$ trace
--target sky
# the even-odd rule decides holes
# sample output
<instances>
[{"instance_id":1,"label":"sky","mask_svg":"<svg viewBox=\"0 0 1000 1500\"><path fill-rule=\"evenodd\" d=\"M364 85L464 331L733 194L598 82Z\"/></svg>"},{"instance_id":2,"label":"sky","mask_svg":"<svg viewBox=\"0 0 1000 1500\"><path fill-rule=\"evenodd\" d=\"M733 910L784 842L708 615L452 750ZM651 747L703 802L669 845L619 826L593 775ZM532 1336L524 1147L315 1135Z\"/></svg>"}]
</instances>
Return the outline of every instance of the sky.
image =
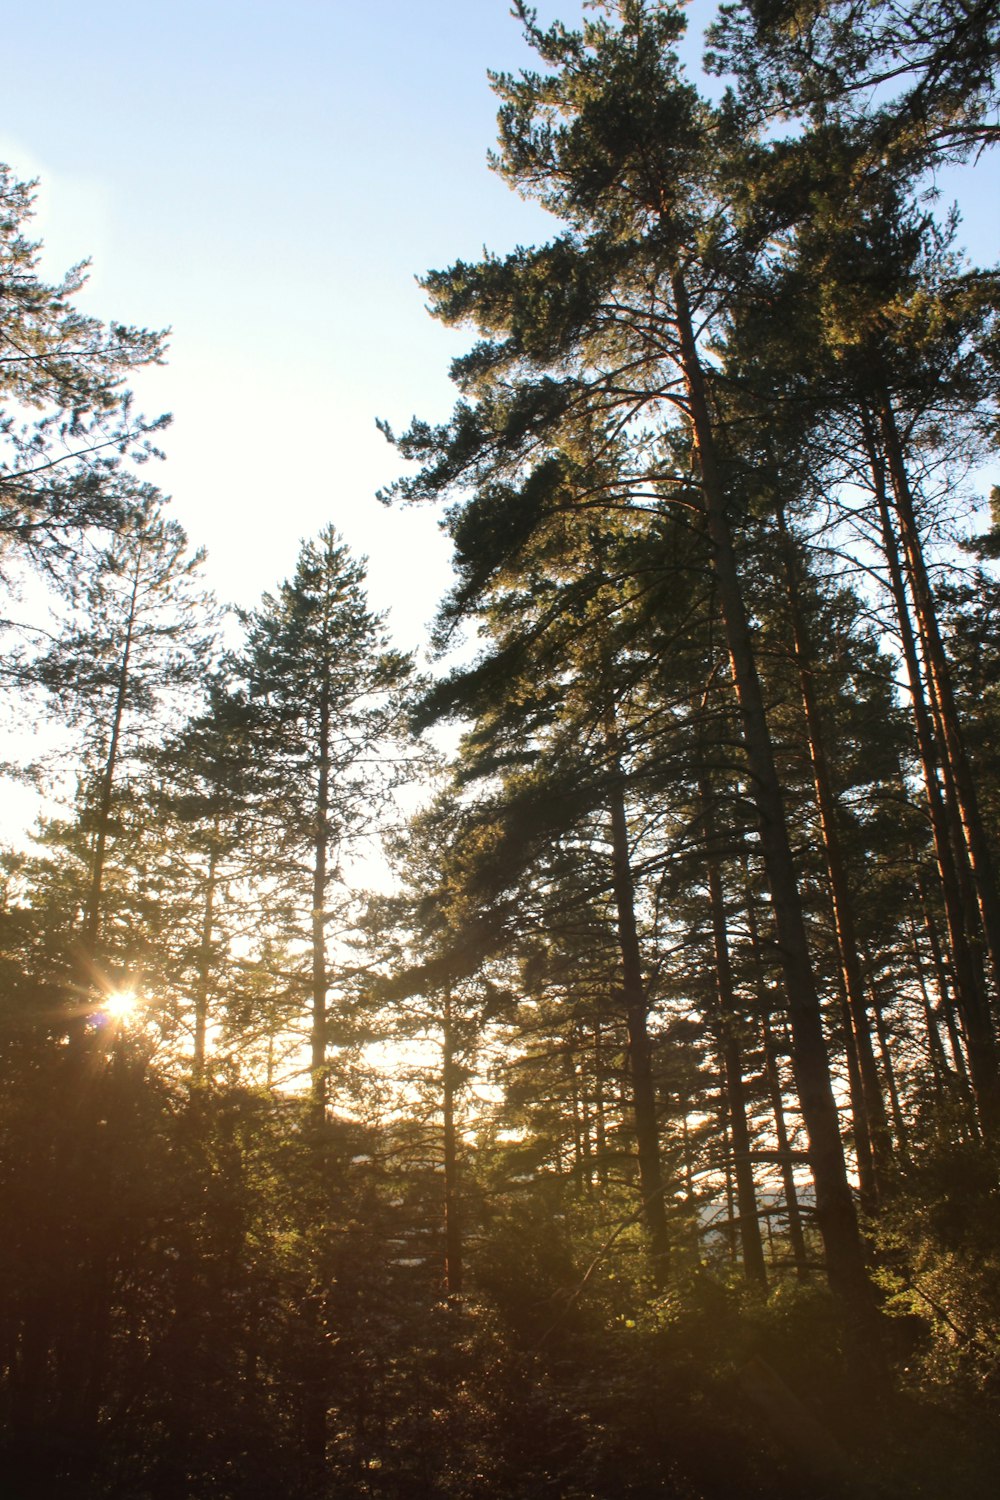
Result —
<instances>
[{"instance_id":1,"label":"sky","mask_svg":"<svg viewBox=\"0 0 1000 1500\"><path fill-rule=\"evenodd\" d=\"M293 571L300 542L332 520L355 551L369 556L369 592L403 646L417 645L448 582L448 549L431 513L382 509L374 493L400 473L400 460L374 426L379 415L400 431L414 414L440 422L454 403L446 369L469 337L434 323L414 278L427 270L548 237L555 222L518 198L486 166L497 112L486 69L516 70L532 60L506 0L382 0L363 8L353 0L130 0L37 0L7 10L0 157L21 174L42 179L36 232L46 243L45 271L53 278L81 257L93 257L93 274L81 305L94 315L171 331L169 363L134 382L141 410L173 412L165 462L152 474L195 543L209 548L208 577L222 599L248 606ZM946 197L959 190L976 254L992 261L1000 236L1000 173L992 166L942 183ZM712 0L695 0L688 64L697 71L700 26ZM540 4L540 19L577 19L577 0Z\"/></svg>"},{"instance_id":2,"label":"sky","mask_svg":"<svg viewBox=\"0 0 1000 1500\"><path fill-rule=\"evenodd\" d=\"M446 368L467 340L434 324L414 277L426 270L549 234L549 220L520 201L486 167L496 109L486 69L519 67L529 56L504 0L391 0L366 8L336 0L293 0L280 6L221 0L89 4L40 0L17 10L5 35L5 107L0 118L0 158L43 182L36 230L46 242L49 275L88 254L94 262L85 310L147 327L171 327L169 365L134 382L143 411L172 411L166 461L154 476L194 541L209 548L210 576L220 596L247 605L293 570L300 540L332 520L355 550L371 555L371 594L404 639L418 638L448 581L447 547L429 513L385 511L373 496L401 470L399 458L375 428L377 415L403 429L413 414L443 420L454 400Z\"/></svg>"}]
</instances>

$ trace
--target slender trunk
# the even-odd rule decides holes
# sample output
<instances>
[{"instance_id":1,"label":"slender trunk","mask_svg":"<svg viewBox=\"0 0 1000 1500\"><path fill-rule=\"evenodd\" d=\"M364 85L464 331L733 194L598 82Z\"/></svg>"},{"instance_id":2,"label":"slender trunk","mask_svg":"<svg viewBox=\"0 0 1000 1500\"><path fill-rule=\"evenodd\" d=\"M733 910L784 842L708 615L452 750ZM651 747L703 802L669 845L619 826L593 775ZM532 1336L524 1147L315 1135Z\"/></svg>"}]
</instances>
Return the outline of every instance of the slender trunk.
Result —
<instances>
[{"instance_id":1,"label":"slender trunk","mask_svg":"<svg viewBox=\"0 0 1000 1500\"><path fill-rule=\"evenodd\" d=\"M783 1193L785 1200L789 1244L798 1277L802 1281L808 1277L806 1244L794 1175L790 1143L784 1112L784 1101L777 1061L777 1052L766 1008L761 1015L764 1047L765 1074L777 1141Z\"/></svg>"},{"instance_id":2,"label":"slender trunk","mask_svg":"<svg viewBox=\"0 0 1000 1500\"><path fill-rule=\"evenodd\" d=\"M736 1033L737 1013L721 876L716 852L716 836L708 775L703 768L699 772L699 788L715 960L716 996L718 1015L716 1030L722 1063L738 1203L741 1252L745 1274L749 1280L767 1288L767 1279L751 1156L751 1147L741 1055Z\"/></svg>"},{"instance_id":3,"label":"slender trunk","mask_svg":"<svg viewBox=\"0 0 1000 1500\"><path fill-rule=\"evenodd\" d=\"M1000 990L1000 904L989 846L979 808L976 788L965 748L951 678L951 672L938 625L936 608L925 564L902 446L890 398L884 391L879 412L880 423L915 607L927 654L928 675L939 710L943 744L950 774L953 779L960 821L995 982Z\"/></svg>"},{"instance_id":4,"label":"slender trunk","mask_svg":"<svg viewBox=\"0 0 1000 1500\"><path fill-rule=\"evenodd\" d=\"M828 1277L863 1342L878 1344L875 1305L846 1166L821 1017L783 802L727 514L726 499L715 451L714 435L686 290L680 270L672 278L682 362L703 489L705 511L732 672L743 728L744 745L759 822L761 847L769 885L791 1023L794 1073L809 1144L809 1154L815 1189L816 1215L824 1243Z\"/></svg>"},{"instance_id":5,"label":"slender trunk","mask_svg":"<svg viewBox=\"0 0 1000 1500\"><path fill-rule=\"evenodd\" d=\"M458 1176L458 1145L455 1104L458 1081L458 1071L455 1059L456 1045L452 994L450 989L445 991L443 1028L443 1110L445 1205L445 1275L446 1291L449 1296L459 1296L463 1289L463 1253Z\"/></svg>"},{"instance_id":6,"label":"slender trunk","mask_svg":"<svg viewBox=\"0 0 1000 1500\"><path fill-rule=\"evenodd\" d=\"M574 1047L580 1058L579 1081L575 1064L573 1071L574 1108L579 1110L577 1129L579 1133L581 1149L581 1176L585 1192L590 1195L593 1189L593 1145L591 1133L591 1100L587 1072L588 1061L585 1034L585 1027L581 1024L574 1029Z\"/></svg>"},{"instance_id":7,"label":"slender trunk","mask_svg":"<svg viewBox=\"0 0 1000 1500\"><path fill-rule=\"evenodd\" d=\"M843 988L843 976L838 974L845 1060L848 1076L848 1084L855 1138L854 1145L859 1184L859 1198L862 1209L869 1214L875 1213L879 1197L861 1071L847 998Z\"/></svg>"},{"instance_id":8,"label":"slender trunk","mask_svg":"<svg viewBox=\"0 0 1000 1500\"><path fill-rule=\"evenodd\" d=\"M733 1157L724 1087L720 1096L719 1121L723 1153L725 1202L726 1206L725 1235L729 1259L735 1265L738 1257L736 1227L736 1204L734 1188Z\"/></svg>"},{"instance_id":9,"label":"slender trunk","mask_svg":"<svg viewBox=\"0 0 1000 1500\"><path fill-rule=\"evenodd\" d=\"M595 1017L594 1026L593 1060L594 1066L594 1100L595 1146L597 1157L597 1175L599 1184L603 1187L607 1186L608 1174L606 1107L604 1091L604 1063L602 1030L600 1019Z\"/></svg>"},{"instance_id":10,"label":"slender trunk","mask_svg":"<svg viewBox=\"0 0 1000 1500\"><path fill-rule=\"evenodd\" d=\"M643 976L635 908L635 895L625 797L626 784L622 746L613 691L613 664L603 638L600 643L599 685L605 757L608 775L608 809L611 839L612 885L616 911L618 942L622 965L622 990L628 1038L628 1060L643 1212L649 1241L654 1282L665 1287L670 1266L670 1247L660 1155L658 1111L648 1024L648 998ZM599 575L604 574L600 543L594 538L594 562Z\"/></svg>"},{"instance_id":11,"label":"slender trunk","mask_svg":"<svg viewBox=\"0 0 1000 1500\"><path fill-rule=\"evenodd\" d=\"M726 1097L729 1115L733 1165L736 1181L739 1216L740 1242L743 1265L748 1280L766 1289L767 1278L752 1163L750 1139L746 1111L746 1092L742 1074L742 1061L739 1048L730 1030L724 1039L722 1049Z\"/></svg>"},{"instance_id":12,"label":"slender trunk","mask_svg":"<svg viewBox=\"0 0 1000 1500\"><path fill-rule=\"evenodd\" d=\"M330 702L329 683L324 679L319 704L318 771L315 816L311 927L312 967L311 1002L311 1107L314 1123L321 1128L325 1121L327 1101L327 1004L328 982L326 952L325 907L328 880L329 828L329 772Z\"/></svg>"},{"instance_id":13,"label":"slender trunk","mask_svg":"<svg viewBox=\"0 0 1000 1500\"><path fill-rule=\"evenodd\" d=\"M581 1101L575 1054L575 1039L571 1035L566 1046L563 1056L570 1098L570 1116L572 1127L574 1162L574 1174L579 1188L584 1186L584 1154Z\"/></svg>"},{"instance_id":14,"label":"slender trunk","mask_svg":"<svg viewBox=\"0 0 1000 1500\"><path fill-rule=\"evenodd\" d=\"M686 1201L689 1208L693 1205L694 1193L693 1160L691 1148L689 1120L689 1110L690 1100L685 1105L682 1117L682 1146L683 1168Z\"/></svg>"},{"instance_id":15,"label":"slender trunk","mask_svg":"<svg viewBox=\"0 0 1000 1500\"><path fill-rule=\"evenodd\" d=\"M327 977L325 907L327 888L329 843L330 705L329 665L324 658L320 670L324 673L319 698L316 798L314 812L311 933L311 991L309 1116L312 1129L311 1147L318 1188L325 1174L327 1087ZM310 1493L320 1494L325 1481L329 1424L327 1383L330 1352L326 1337L325 1274L319 1270L315 1287L306 1298L304 1310L307 1346L307 1375L303 1396L303 1449Z\"/></svg>"},{"instance_id":16,"label":"slender trunk","mask_svg":"<svg viewBox=\"0 0 1000 1500\"><path fill-rule=\"evenodd\" d=\"M130 595L125 637L119 669L108 752L102 777L97 811L95 841L91 864L89 888L85 907L82 938L84 962L89 972L83 978L88 986L93 978L93 967L96 962L102 909L103 882L115 776L123 717L127 694L142 562L141 548L136 558Z\"/></svg>"},{"instance_id":17,"label":"slender trunk","mask_svg":"<svg viewBox=\"0 0 1000 1500\"><path fill-rule=\"evenodd\" d=\"M212 941L218 860L218 819L214 822L206 883L195 995L195 1019L193 1073L195 1081L200 1082L204 1076L206 1057L207 1029L211 983Z\"/></svg>"},{"instance_id":18,"label":"slender trunk","mask_svg":"<svg viewBox=\"0 0 1000 1500\"><path fill-rule=\"evenodd\" d=\"M963 832L960 800L951 762L946 753L940 761L942 795L951 839L951 848L964 921L964 928L977 988L985 1011L989 1013L988 988L985 969L983 931L975 880ZM929 650L925 631L920 629L920 646L925 669L928 704L938 745L946 745L944 718L935 680L927 668Z\"/></svg>"},{"instance_id":19,"label":"slender trunk","mask_svg":"<svg viewBox=\"0 0 1000 1500\"><path fill-rule=\"evenodd\" d=\"M894 1124L901 1156L905 1160L907 1156L908 1132L899 1094L884 1015L881 1005L876 997L874 1008L875 1022L883 1068L885 1074Z\"/></svg>"},{"instance_id":20,"label":"slender trunk","mask_svg":"<svg viewBox=\"0 0 1000 1500\"><path fill-rule=\"evenodd\" d=\"M967 1062L967 1048L959 1034L959 1018L948 967L938 937L936 925L930 909L926 887L918 867L916 880L922 917L939 997L939 1013L943 1016L951 1050L954 1070L960 1081L963 1095L970 1107L970 1119L974 1118L975 1108Z\"/></svg>"},{"instance_id":21,"label":"slender trunk","mask_svg":"<svg viewBox=\"0 0 1000 1500\"><path fill-rule=\"evenodd\" d=\"M928 1046L928 1055L935 1082L935 1093L939 1099L944 1095L949 1075L949 1071L941 1038L926 981L923 958L920 947L915 923L911 914L907 920L914 968L921 994L921 1000Z\"/></svg>"},{"instance_id":22,"label":"slender trunk","mask_svg":"<svg viewBox=\"0 0 1000 1500\"><path fill-rule=\"evenodd\" d=\"M766 1084L774 1123L785 1204L790 1249L799 1279L807 1279L808 1275L805 1239L794 1176L790 1143L784 1111L784 1100L778 1064L778 1051L770 1025L770 1000L768 995L753 893L747 876L745 880L746 907L756 991L762 1030Z\"/></svg>"},{"instance_id":23,"label":"slender trunk","mask_svg":"<svg viewBox=\"0 0 1000 1500\"><path fill-rule=\"evenodd\" d=\"M792 630L813 780L834 919L835 935L848 1014L845 1036L850 1067L852 1036L860 1087L851 1093L861 1095L853 1111L859 1172L863 1169L862 1196L870 1212L884 1189L891 1156L891 1142L872 1041L851 897L840 833L840 815L827 756L815 680L815 658L800 586L801 561L787 526L784 511L779 506L777 519L783 547Z\"/></svg>"},{"instance_id":24,"label":"slender trunk","mask_svg":"<svg viewBox=\"0 0 1000 1500\"><path fill-rule=\"evenodd\" d=\"M606 746L611 769L610 810L613 885L622 968L622 988L626 1015L633 1112L637 1143L640 1186L653 1263L654 1279L662 1286L669 1270L670 1247L661 1170L656 1096L648 1024L647 1002L635 913L634 892L620 756L612 708L605 715Z\"/></svg>"},{"instance_id":25,"label":"slender trunk","mask_svg":"<svg viewBox=\"0 0 1000 1500\"><path fill-rule=\"evenodd\" d=\"M946 812L936 774L937 752L922 685L922 675L888 505L883 466L867 416L865 420L865 434L876 497L879 506L885 554L909 686L914 721L945 908L956 998L968 1034L970 1069L981 1124L985 1134L994 1137L1000 1130L1000 1081L992 1024L966 928L966 914L962 901Z\"/></svg>"}]
</instances>

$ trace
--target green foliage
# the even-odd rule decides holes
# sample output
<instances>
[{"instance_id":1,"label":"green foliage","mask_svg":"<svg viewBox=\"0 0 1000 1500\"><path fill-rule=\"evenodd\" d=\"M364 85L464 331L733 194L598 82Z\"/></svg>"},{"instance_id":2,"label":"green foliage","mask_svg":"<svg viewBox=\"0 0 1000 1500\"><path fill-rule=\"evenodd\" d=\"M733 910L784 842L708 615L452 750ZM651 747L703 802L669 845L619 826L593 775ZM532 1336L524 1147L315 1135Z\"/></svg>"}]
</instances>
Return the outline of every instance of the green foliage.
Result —
<instances>
[{"instance_id":1,"label":"green foliage","mask_svg":"<svg viewBox=\"0 0 1000 1500\"><path fill-rule=\"evenodd\" d=\"M152 438L169 422L167 416L149 421L135 414L125 382L131 372L162 360L166 336L116 323L106 326L80 312L74 302L86 282L87 262L72 267L60 283L48 284L39 277L39 246L24 233L33 212L35 183L20 182L6 165L0 164L0 537L3 581L17 576L24 559L71 582L75 558L86 534L113 530L133 512L133 481L121 460L128 455L138 462L156 452Z\"/></svg>"},{"instance_id":2,"label":"green foliage","mask_svg":"<svg viewBox=\"0 0 1000 1500\"><path fill-rule=\"evenodd\" d=\"M969 1400L982 1409L993 1409L1000 1389L1000 1345L998 1341L1000 1266L1000 1193L995 1156L984 1148L956 1139L951 1111L929 1110L891 1203L879 1222L880 1280L886 1294L886 1309L917 1331L907 1371L908 1383L956 1406Z\"/></svg>"}]
</instances>

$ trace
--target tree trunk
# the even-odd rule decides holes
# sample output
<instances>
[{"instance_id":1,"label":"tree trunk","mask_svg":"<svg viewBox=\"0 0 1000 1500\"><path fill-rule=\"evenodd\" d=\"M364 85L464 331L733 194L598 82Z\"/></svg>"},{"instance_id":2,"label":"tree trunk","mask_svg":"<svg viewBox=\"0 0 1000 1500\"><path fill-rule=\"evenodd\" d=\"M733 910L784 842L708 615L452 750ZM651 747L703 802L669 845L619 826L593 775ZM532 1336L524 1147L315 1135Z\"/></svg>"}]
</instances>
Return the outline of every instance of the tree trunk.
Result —
<instances>
[{"instance_id":1,"label":"tree trunk","mask_svg":"<svg viewBox=\"0 0 1000 1500\"><path fill-rule=\"evenodd\" d=\"M735 1267L738 1257L736 1219L736 1203L734 1189L733 1157L724 1087L720 1093L719 1124L723 1154L725 1202L726 1206L725 1235L729 1259Z\"/></svg>"},{"instance_id":2,"label":"tree trunk","mask_svg":"<svg viewBox=\"0 0 1000 1500\"><path fill-rule=\"evenodd\" d=\"M682 363L702 481L704 505L731 666L743 727L744 745L759 822L761 846L771 897L791 1024L794 1069L799 1100L809 1140L809 1154L816 1195L816 1215L824 1243L827 1273L832 1287L841 1298L861 1343L878 1344L876 1312L843 1151L823 1028L781 792L726 510L726 498L718 467L712 425L686 290L680 270L675 269L672 278Z\"/></svg>"},{"instance_id":3,"label":"tree trunk","mask_svg":"<svg viewBox=\"0 0 1000 1500\"><path fill-rule=\"evenodd\" d=\"M921 1001L928 1047L928 1056L935 1082L935 1094L939 1099L944 1096L949 1078L949 1071L942 1041L926 981L923 958L920 949L916 925L911 914L908 918L908 926L913 964L921 994Z\"/></svg>"},{"instance_id":4,"label":"tree trunk","mask_svg":"<svg viewBox=\"0 0 1000 1500\"><path fill-rule=\"evenodd\" d=\"M460 1296L463 1289L463 1254L458 1177L458 1158L455 1104L458 1079L455 1058L455 1036L452 993L450 989L445 991L443 1026L443 1115L445 1198L445 1283L448 1296Z\"/></svg>"},{"instance_id":5,"label":"tree trunk","mask_svg":"<svg viewBox=\"0 0 1000 1500\"><path fill-rule=\"evenodd\" d=\"M854 1108L856 1142L863 1200L871 1212L884 1189L891 1156L891 1142L872 1041L853 911L840 834L840 813L826 754L822 721L814 679L815 659L799 582L801 563L782 508L778 506L777 519L783 547L794 646L826 866L833 910L836 941L848 1014L846 1037L849 1061L852 1036L860 1082L860 1108Z\"/></svg>"},{"instance_id":6,"label":"tree trunk","mask_svg":"<svg viewBox=\"0 0 1000 1500\"><path fill-rule=\"evenodd\" d=\"M1000 905L990 851L979 809L975 783L968 760L953 691L950 668L938 625L936 608L926 568L902 447L889 394L883 391L879 417L900 531L921 637L925 646L929 681L938 709L948 771L953 781L961 825L995 983L1000 991Z\"/></svg>"},{"instance_id":7,"label":"tree trunk","mask_svg":"<svg viewBox=\"0 0 1000 1500\"><path fill-rule=\"evenodd\" d=\"M879 1000L876 995L874 1013L880 1052L887 1083L891 1109L901 1157L905 1162L908 1154L908 1132L899 1094L884 1016Z\"/></svg>"},{"instance_id":8,"label":"tree trunk","mask_svg":"<svg viewBox=\"0 0 1000 1500\"><path fill-rule=\"evenodd\" d=\"M324 681L319 704L320 711L312 893L311 935L312 961L310 1046L311 1051L310 1088L312 1117L319 1128L325 1124L327 1100L327 1004L328 982L326 952L325 911L328 877L327 869L329 849L330 700L329 683Z\"/></svg>"},{"instance_id":9,"label":"tree trunk","mask_svg":"<svg viewBox=\"0 0 1000 1500\"><path fill-rule=\"evenodd\" d=\"M204 1076L206 1060L207 1030L211 982L212 942L218 859L218 819L214 821L206 883L195 995L195 1017L193 1075L196 1082L201 1082Z\"/></svg>"},{"instance_id":10,"label":"tree trunk","mask_svg":"<svg viewBox=\"0 0 1000 1500\"><path fill-rule=\"evenodd\" d=\"M125 639L120 663L109 745L101 786L97 814L95 843L91 863L90 881L83 922L83 956L86 967L85 983L89 986L94 980L99 936L107 842L110 826L114 781L128 686L132 646L136 617L142 561L142 549L137 553L130 597Z\"/></svg>"},{"instance_id":11,"label":"tree trunk","mask_svg":"<svg viewBox=\"0 0 1000 1500\"><path fill-rule=\"evenodd\" d=\"M865 433L883 535L883 544L896 611L930 816L947 922L956 998L967 1031L972 1082L983 1132L993 1139L1000 1131L1000 1082L992 1023L966 927L966 912L963 906L946 811L936 773L937 751L923 690L923 680L890 517L882 463L869 422L865 416Z\"/></svg>"},{"instance_id":12,"label":"tree trunk","mask_svg":"<svg viewBox=\"0 0 1000 1500\"><path fill-rule=\"evenodd\" d=\"M626 1017L633 1110L644 1216L649 1237L655 1283L664 1285L669 1271L670 1247L660 1161L658 1116L648 1024L647 997L642 975L640 947L638 938L620 747L613 706L608 702L604 717L605 745L610 774L609 803L611 834L613 888L617 919L617 933L622 965L622 990Z\"/></svg>"},{"instance_id":13,"label":"tree trunk","mask_svg":"<svg viewBox=\"0 0 1000 1500\"><path fill-rule=\"evenodd\" d=\"M859 1184L859 1198L862 1209L867 1213L874 1213L878 1202L878 1190L861 1071L850 1011L843 985L843 975L838 973L845 1059L848 1075L848 1084L855 1138L854 1145Z\"/></svg>"},{"instance_id":14,"label":"tree trunk","mask_svg":"<svg viewBox=\"0 0 1000 1500\"><path fill-rule=\"evenodd\" d=\"M594 1126L598 1181L602 1188L607 1186L608 1180L607 1130L604 1085L604 1060L602 1030L600 1018L595 1016L593 1045L594 1087L593 1103L594 1107Z\"/></svg>"},{"instance_id":15,"label":"tree trunk","mask_svg":"<svg viewBox=\"0 0 1000 1500\"><path fill-rule=\"evenodd\" d=\"M699 769L699 786L715 960L716 996L718 1019L715 1027L722 1063L737 1194L741 1250L744 1270L748 1279L766 1289L767 1277L753 1173L742 1061L736 1033L737 1015L721 876L715 851L716 843L710 784L704 767Z\"/></svg>"},{"instance_id":16,"label":"tree trunk","mask_svg":"<svg viewBox=\"0 0 1000 1500\"><path fill-rule=\"evenodd\" d=\"M806 1246L794 1175L790 1144L784 1110L784 1101L778 1065L778 1053L770 1025L770 1003L767 991L753 894L747 878L746 885L746 906L763 1040L766 1084L775 1128L786 1213L790 1249L799 1280L808 1278Z\"/></svg>"},{"instance_id":17,"label":"tree trunk","mask_svg":"<svg viewBox=\"0 0 1000 1500\"><path fill-rule=\"evenodd\" d=\"M922 916L938 992L940 1012L943 1016L950 1046L954 1070L961 1081L963 1092L970 1107L970 1118L974 1117L974 1102L967 1062L967 1045L959 1033L959 1019L953 998L952 983L929 904L925 885L918 869L917 882Z\"/></svg>"}]
</instances>

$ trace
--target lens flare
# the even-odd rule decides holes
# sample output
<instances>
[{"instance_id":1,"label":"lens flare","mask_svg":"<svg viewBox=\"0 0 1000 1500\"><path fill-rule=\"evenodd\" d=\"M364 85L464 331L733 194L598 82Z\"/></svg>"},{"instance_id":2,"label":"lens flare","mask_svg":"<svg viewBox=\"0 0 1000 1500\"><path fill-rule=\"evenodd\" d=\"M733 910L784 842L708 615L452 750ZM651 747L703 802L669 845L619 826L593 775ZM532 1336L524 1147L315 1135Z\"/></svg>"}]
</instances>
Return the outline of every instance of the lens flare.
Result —
<instances>
[{"instance_id":1,"label":"lens flare","mask_svg":"<svg viewBox=\"0 0 1000 1500\"><path fill-rule=\"evenodd\" d=\"M113 1021L122 1022L129 1020L136 1012L138 1005L138 998L134 990L125 989L109 994L103 1004L102 1008L107 1016Z\"/></svg>"}]
</instances>

